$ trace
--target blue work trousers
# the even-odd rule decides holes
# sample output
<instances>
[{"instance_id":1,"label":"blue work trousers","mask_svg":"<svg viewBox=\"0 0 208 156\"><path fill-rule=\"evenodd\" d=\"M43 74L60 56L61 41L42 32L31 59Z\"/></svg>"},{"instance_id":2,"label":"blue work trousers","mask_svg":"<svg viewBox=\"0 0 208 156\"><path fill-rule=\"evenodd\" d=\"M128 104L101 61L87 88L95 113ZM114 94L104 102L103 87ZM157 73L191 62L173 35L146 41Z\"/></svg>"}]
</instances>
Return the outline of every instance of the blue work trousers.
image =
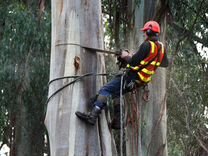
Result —
<instances>
[{"instance_id":1,"label":"blue work trousers","mask_svg":"<svg viewBox=\"0 0 208 156\"><path fill-rule=\"evenodd\" d=\"M100 89L98 93L99 95L108 97L111 96L112 98L116 98L120 97L121 85L121 83L122 75L117 75L119 76L114 77L111 81L106 84ZM128 92L132 91L133 87L131 87L131 82L133 86L134 84L134 79L131 78L125 75L123 76L122 89L122 94L124 94ZM103 109L106 105L107 104L99 101L94 102L95 106L97 106L102 109L102 107Z\"/></svg>"}]
</instances>

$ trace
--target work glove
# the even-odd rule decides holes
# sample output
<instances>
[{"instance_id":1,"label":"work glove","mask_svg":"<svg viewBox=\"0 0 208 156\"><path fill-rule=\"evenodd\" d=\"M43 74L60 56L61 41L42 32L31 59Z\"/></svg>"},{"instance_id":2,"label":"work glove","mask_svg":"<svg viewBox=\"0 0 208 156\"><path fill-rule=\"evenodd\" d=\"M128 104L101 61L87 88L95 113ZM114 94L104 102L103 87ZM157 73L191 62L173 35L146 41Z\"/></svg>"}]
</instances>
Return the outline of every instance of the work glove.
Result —
<instances>
[{"instance_id":1,"label":"work glove","mask_svg":"<svg viewBox=\"0 0 208 156\"><path fill-rule=\"evenodd\" d=\"M122 50L121 53L120 57L124 59L125 57L129 56L129 53L131 53L127 50Z\"/></svg>"},{"instance_id":2,"label":"work glove","mask_svg":"<svg viewBox=\"0 0 208 156\"><path fill-rule=\"evenodd\" d=\"M119 69L124 68L125 68L128 62L128 58L129 60L132 56L128 50L120 50L118 54L117 55L117 64L119 67Z\"/></svg>"},{"instance_id":3,"label":"work glove","mask_svg":"<svg viewBox=\"0 0 208 156\"><path fill-rule=\"evenodd\" d=\"M133 54L133 53L128 50L122 50L121 53L121 58L127 61L127 62L132 58Z\"/></svg>"}]
</instances>

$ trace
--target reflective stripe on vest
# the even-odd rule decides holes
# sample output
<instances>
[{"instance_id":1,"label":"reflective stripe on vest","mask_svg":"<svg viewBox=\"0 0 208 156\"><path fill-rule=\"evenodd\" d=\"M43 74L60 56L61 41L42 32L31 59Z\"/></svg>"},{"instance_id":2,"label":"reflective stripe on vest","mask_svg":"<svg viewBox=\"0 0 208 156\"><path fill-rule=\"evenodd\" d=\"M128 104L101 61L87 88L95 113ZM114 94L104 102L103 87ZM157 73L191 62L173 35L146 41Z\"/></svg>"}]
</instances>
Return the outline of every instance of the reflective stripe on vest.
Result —
<instances>
[{"instance_id":1,"label":"reflective stripe on vest","mask_svg":"<svg viewBox=\"0 0 208 156\"><path fill-rule=\"evenodd\" d=\"M163 59L164 55L164 46L162 42L159 42L159 43L161 46L161 53L158 61L156 65L159 66L160 66L161 63Z\"/></svg>"},{"instance_id":2,"label":"reflective stripe on vest","mask_svg":"<svg viewBox=\"0 0 208 156\"><path fill-rule=\"evenodd\" d=\"M145 74L152 75L156 72L154 71L149 71L149 70L145 68L144 67L141 71L145 73Z\"/></svg>"},{"instance_id":3,"label":"reflective stripe on vest","mask_svg":"<svg viewBox=\"0 0 208 156\"><path fill-rule=\"evenodd\" d=\"M127 68L129 68L135 71L139 70L139 66L133 66L135 67L128 65L130 64L127 64Z\"/></svg>"},{"instance_id":4,"label":"reflective stripe on vest","mask_svg":"<svg viewBox=\"0 0 208 156\"><path fill-rule=\"evenodd\" d=\"M151 59L153 59L157 54L157 47L155 43L151 41L148 42L151 44L150 54L149 57L148 57L140 62L141 65L147 65Z\"/></svg>"},{"instance_id":5,"label":"reflective stripe on vest","mask_svg":"<svg viewBox=\"0 0 208 156\"><path fill-rule=\"evenodd\" d=\"M145 77L141 74L138 72L138 74L140 78L143 82L147 83L151 81L151 77Z\"/></svg>"},{"instance_id":6,"label":"reflective stripe on vest","mask_svg":"<svg viewBox=\"0 0 208 156\"><path fill-rule=\"evenodd\" d=\"M130 66L128 63L127 67L135 71L138 71L138 75L141 80L146 83L149 83L147 82L151 81L151 77L155 72L158 66L160 66L161 63L164 56L164 47L162 43L161 42L157 42L161 45L160 51L158 53L158 48L155 42L149 41L149 42L151 46L150 52L148 57L141 61L139 66ZM139 70L140 69L142 70Z\"/></svg>"}]
</instances>

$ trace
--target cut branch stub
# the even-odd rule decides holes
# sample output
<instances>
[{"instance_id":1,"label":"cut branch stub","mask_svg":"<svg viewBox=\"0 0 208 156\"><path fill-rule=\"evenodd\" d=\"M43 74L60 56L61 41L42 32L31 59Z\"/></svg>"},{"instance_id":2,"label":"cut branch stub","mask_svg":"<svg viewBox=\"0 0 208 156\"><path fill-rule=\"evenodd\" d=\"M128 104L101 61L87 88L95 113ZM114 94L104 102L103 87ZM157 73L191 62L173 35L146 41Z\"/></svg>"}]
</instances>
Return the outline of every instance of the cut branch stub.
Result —
<instances>
[{"instance_id":1,"label":"cut branch stub","mask_svg":"<svg viewBox=\"0 0 208 156\"><path fill-rule=\"evenodd\" d=\"M80 57L76 56L75 55L74 61L74 65L76 73L80 68Z\"/></svg>"}]
</instances>

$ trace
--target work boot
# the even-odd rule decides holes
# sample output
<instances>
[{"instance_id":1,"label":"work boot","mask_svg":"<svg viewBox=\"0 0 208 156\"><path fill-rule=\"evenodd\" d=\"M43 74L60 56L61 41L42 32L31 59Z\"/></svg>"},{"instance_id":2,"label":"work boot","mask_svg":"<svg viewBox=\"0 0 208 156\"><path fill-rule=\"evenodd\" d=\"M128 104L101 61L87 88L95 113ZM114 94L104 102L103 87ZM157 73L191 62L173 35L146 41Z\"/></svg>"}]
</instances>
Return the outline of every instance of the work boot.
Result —
<instances>
[{"instance_id":1,"label":"work boot","mask_svg":"<svg viewBox=\"0 0 208 156\"><path fill-rule=\"evenodd\" d=\"M91 125L94 125L95 124L98 117L101 112L101 109L95 106L94 106L91 111L92 112L84 113L78 111L74 114L78 115L76 116L87 123Z\"/></svg>"},{"instance_id":2,"label":"work boot","mask_svg":"<svg viewBox=\"0 0 208 156\"><path fill-rule=\"evenodd\" d=\"M112 129L116 129L116 130L120 129L120 103L119 105L118 103L114 105L114 114L113 118L111 122L111 127Z\"/></svg>"},{"instance_id":3,"label":"work boot","mask_svg":"<svg viewBox=\"0 0 208 156\"><path fill-rule=\"evenodd\" d=\"M107 97L105 96L99 95L95 97L93 101L92 99L93 105L91 112L86 113L82 112L84 113L78 111L75 113L77 116L78 117L84 121L92 125L94 125L96 122L96 120L101 112L102 108L106 105L107 99Z\"/></svg>"}]
</instances>

